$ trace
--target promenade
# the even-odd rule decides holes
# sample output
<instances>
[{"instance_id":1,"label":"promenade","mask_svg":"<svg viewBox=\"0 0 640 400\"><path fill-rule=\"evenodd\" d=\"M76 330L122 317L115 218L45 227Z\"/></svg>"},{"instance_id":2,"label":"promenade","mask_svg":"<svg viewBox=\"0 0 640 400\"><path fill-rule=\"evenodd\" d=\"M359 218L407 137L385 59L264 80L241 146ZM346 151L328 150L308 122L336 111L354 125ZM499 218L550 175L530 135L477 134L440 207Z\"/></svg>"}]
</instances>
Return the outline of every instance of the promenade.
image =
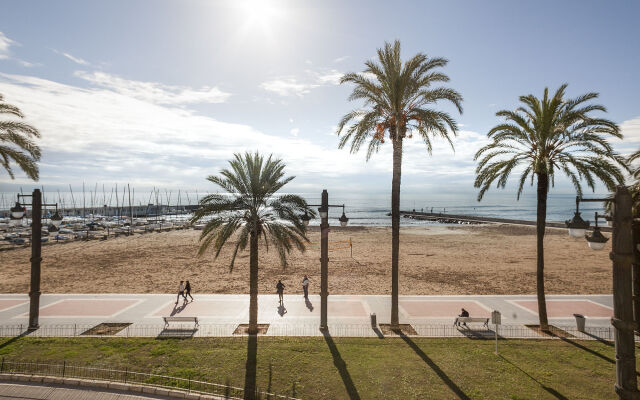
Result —
<instances>
[{"instance_id":1,"label":"promenade","mask_svg":"<svg viewBox=\"0 0 640 400\"><path fill-rule=\"evenodd\" d=\"M64 336L91 335L90 329L102 323L120 324L124 328L116 332L114 336L161 336L165 330L163 316L186 316L199 318L199 327L191 331L190 336L232 336L238 325L248 323L249 295L194 294L195 300L185 303L181 298L176 305L176 294L46 294L41 296L40 313L41 329L31 334L35 336ZM501 337L537 337L536 333L524 325L538 323L536 295L510 295L502 296L488 295L484 296L401 296L399 305L401 322L411 324L419 336L468 336L468 330L453 328L453 321L463 307L474 317L490 317L493 310L501 311L502 317ZM284 295L284 304L280 306L277 295L265 294L259 296L259 324L270 324L266 336L319 336L320 296L311 294L307 301L300 295ZM328 325L333 336L380 336L380 331L372 329L370 315L375 312L379 325L390 321L390 295L331 295L328 302ZM612 313L612 295L547 295L547 307L550 324L559 327L576 329L574 313L584 314L588 331L592 328L596 332L612 331L610 321ZM25 294L1 294L0 299L0 334L4 336L19 335L28 325L29 297ZM492 333L477 323L471 326L472 331ZM170 328L191 328L193 324L172 324Z\"/></svg>"}]
</instances>

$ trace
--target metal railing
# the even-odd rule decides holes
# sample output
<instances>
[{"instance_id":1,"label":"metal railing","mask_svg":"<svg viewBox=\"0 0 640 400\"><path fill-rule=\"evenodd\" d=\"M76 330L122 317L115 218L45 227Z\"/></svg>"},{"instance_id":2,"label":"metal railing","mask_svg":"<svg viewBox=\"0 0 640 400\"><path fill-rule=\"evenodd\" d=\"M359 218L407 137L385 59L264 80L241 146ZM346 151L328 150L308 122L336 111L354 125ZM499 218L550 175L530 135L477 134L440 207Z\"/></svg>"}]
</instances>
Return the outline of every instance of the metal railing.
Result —
<instances>
[{"instance_id":1,"label":"metal railing","mask_svg":"<svg viewBox=\"0 0 640 400\"><path fill-rule=\"evenodd\" d=\"M89 332L96 324L52 324L42 325L35 331L27 332L24 324L16 325L0 325L0 337L15 337L19 336L40 337L115 337L119 338L134 337L167 338L216 337L234 338L245 341L247 335L235 334L238 324L202 324L195 328L193 324L173 324L167 327L161 324L132 324L113 334L94 335ZM586 327L584 331L580 331L574 326L554 326L559 330L556 335L547 335L523 325L500 325L498 329L499 338L550 339L566 336L573 339L614 341L614 327ZM471 324L467 327L457 327L452 324L410 324L416 333L405 333L410 337L443 338L468 337L473 338L495 338L494 326L490 324L487 329L480 324ZM269 326L266 335L260 335L260 339L271 337L323 337L318 324L282 324L274 323ZM379 327L373 328L368 324L329 324L328 333L334 337L393 337L398 335L391 332L384 333Z\"/></svg>"},{"instance_id":2,"label":"metal railing","mask_svg":"<svg viewBox=\"0 0 640 400\"><path fill-rule=\"evenodd\" d=\"M21 361L8 360L3 357L0 362L0 374L14 374L95 380L143 385L173 390L182 390L190 393L209 394L221 396L226 399L243 399L244 389L225 384L218 384L192 379L132 371L127 369L100 368L87 366L82 366L64 361L60 363ZM263 392L256 390L256 399L275 400L280 399L293 400L299 400L285 395Z\"/></svg>"}]
</instances>

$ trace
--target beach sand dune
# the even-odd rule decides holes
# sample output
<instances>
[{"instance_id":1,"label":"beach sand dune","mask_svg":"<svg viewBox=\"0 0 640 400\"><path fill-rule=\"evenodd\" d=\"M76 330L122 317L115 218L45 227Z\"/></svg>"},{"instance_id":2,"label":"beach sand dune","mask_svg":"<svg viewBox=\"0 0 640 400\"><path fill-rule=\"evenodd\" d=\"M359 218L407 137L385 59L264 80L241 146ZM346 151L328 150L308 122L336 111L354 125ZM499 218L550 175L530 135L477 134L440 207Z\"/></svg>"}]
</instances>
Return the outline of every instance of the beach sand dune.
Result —
<instances>
[{"instance_id":1,"label":"beach sand dune","mask_svg":"<svg viewBox=\"0 0 640 400\"><path fill-rule=\"evenodd\" d=\"M196 257L199 231L185 230L115 238L104 241L75 242L43 246L42 293L166 293L176 291L178 280L190 279L195 293L248 293L248 251L239 255L233 271L229 270L232 245L227 246L216 261L211 251L202 257ZM534 227L511 225L480 225L476 226L440 226L404 227L401 231L400 290L402 295L488 294L535 294L536 242ZM332 227L330 235L329 290L331 294L389 294L391 283L391 229L387 227ZM612 288L611 263L608 257L610 241L604 251L596 252L589 249L584 239L573 239L562 229L548 229L545 239L546 279L546 292L550 294L595 294L610 293ZM320 276L319 228L310 228L311 243L305 253L293 251L286 269L281 268L275 248L267 252L261 242L259 292L275 293L275 284L279 278L287 285L286 293L302 293L301 282L305 273L311 279L311 293L319 292ZM28 293L30 248L0 252L0 293ZM348 247L349 239L353 244L353 258Z\"/></svg>"}]
</instances>

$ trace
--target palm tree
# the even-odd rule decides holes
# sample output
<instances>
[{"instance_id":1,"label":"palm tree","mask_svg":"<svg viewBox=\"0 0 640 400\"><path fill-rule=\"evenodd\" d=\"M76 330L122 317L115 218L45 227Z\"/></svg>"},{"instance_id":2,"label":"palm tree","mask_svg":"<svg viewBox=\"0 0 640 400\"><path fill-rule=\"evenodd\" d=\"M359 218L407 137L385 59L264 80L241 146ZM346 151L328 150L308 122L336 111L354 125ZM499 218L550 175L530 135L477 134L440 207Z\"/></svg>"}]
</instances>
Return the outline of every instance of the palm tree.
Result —
<instances>
[{"instance_id":1,"label":"palm tree","mask_svg":"<svg viewBox=\"0 0 640 400\"><path fill-rule=\"evenodd\" d=\"M380 148L387 134L393 148L392 203L392 298L391 321L392 328L397 329L399 323L398 308L399 283L398 278L400 209L400 193L403 140L417 133L425 143L428 154L432 153L432 141L436 136L446 140L453 146L450 135L457 135L457 123L448 113L434 109L437 102L443 100L451 102L462 114L462 96L455 90L443 87L431 87L437 83L449 81L448 75L435 70L447 65L448 60L441 58L429 58L424 54L420 53L403 63L400 54L400 42L395 40L394 44L385 43L384 48L377 50L378 62L366 61L364 73L348 73L341 78L341 83L351 83L355 86L348 100L364 100L364 107L353 111L344 116L338 125L337 134L342 136L339 143L340 149L351 141L351 153L357 152L365 141L368 141L367 160Z\"/></svg>"},{"instance_id":2,"label":"palm tree","mask_svg":"<svg viewBox=\"0 0 640 400\"><path fill-rule=\"evenodd\" d=\"M546 222L546 210L549 185L553 186L555 171L560 171L570 179L578 194L582 195L581 181L585 180L589 188L595 191L596 180L602 181L609 190L614 191L617 183L625 182L621 168L626 169L625 160L613 150L607 139L609 137L622 138L619 127L609 120L590 116L595 111L607 112L604 106L588 103L598 97L598 93L588 93L573 99L565 99L565 83L550 98L547 87L541 100L532 95L522 96L518 99L523 104L513 111L504 110L495 113L506 121L489 130L488 137L493 141L476 152L474 160L480 159L476 172L475 188L480 188L478 202L496 180L498 188L504 188L511 173L518 168L520 174L517 195L518 201L526 181L530 176L532 186L535 177L537 181L537 291L540 329L548 330L544 285L544 253L543 244Z\"/></svg>"},{"instance_id":3,"label":"palm tree","mask_svg":"<svg viewBox=\"0 0 640 400\"><path fill-rule=\"evenodd\" d=\"M232 271L238 251L244 251L249 244L250 270L249 285L250 297L249 320L249 334L257 334L258 298L258 260L259 240L262 236L267 250L270 243L277 251L284 269L287 265L287 256L294 247L301 251L305 251L306 227L300 217L303 212L314 213L300 196L289 194L276 197L275 193L295 177L284 177L284 163L279 159L273 159L271 155L266 159L256 152L255 154L246 153L243 155L236 153L233 160L229 161L231 169L223 169L219 176L210 176L206 179L225 190L226 194L210 194L200 200L200 207L195 212L190 222L207 221L200 236L199 256L203 254L212 245L217 259L223 247L233 236L237 234L230 265Z\"/></svg>"},{"instance_id":4,"label":"palm tree","mask_svg":"<svg viewBox=\"0 0 640 400\"><path fill-rule=\"evenodd\" d=\"M0 120L0 164L7 172L12 179L16 179L15 178L11 163L15 163L32 180L37 181L39 177L39 171L36 162L40 160L41 154L40 149L32 140L32 138L39 138L40 134L37 129L28 124L14 119L9 120ZM21 118L25 117L17 107L4 102L4 97L0 93L0 114L6 114Z\"/></svg>"},{"instance_id":5,"label":"palm tree","mask_svg":"<svg viewBox=\"0 0 640 400\"><path fill-rule=\"evenodd\" d=\"M629 190L632 196L633 212L634 218L640 217L640 166L636 167L632 167L632 163L640 158L640 150L639 150L628 156L627 160L628 166L631 172L631 176L634 180L628 187ZM605 205L607 211L611 212L611 202L607 202Z\"/></svg>"}]
</instances>

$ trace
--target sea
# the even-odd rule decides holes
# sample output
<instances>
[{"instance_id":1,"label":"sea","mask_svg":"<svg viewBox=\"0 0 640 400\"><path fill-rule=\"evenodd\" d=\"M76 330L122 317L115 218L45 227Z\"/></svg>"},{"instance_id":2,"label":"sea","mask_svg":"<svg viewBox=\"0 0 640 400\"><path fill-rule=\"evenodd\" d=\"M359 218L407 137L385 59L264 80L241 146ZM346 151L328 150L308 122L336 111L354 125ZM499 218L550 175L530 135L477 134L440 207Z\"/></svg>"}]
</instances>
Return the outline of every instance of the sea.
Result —
<instances>
[{"instance_id":1,"label":"sea","mask_svg":"<svg viewBox=\"0 0 640 400\"><path fill-rule=\"evenodd\" d=\"M475 193L401 193L401 210L408 211L412 210L437 213L525 220L535 221L536 217L536 200L535 189L516 199L515 193L508 191L489 192L482 201L478 202ZM118 189L117 196L113 189L76 191L47 191L43 187L44 203L56 203L62 208L73 207L99 210L103 205L128 207L130 201L135 205L157 204L175 206L194 204L207 193L195 190L191 191L175 190L138 191L132 190L131 201L127 190ZM390 192L362 193L329 192L329 203L334 206L330 210L330 224L338 224L338 219L342 214L342 204L350 226L391 226L390 212L391 202ZM551 192L548 197L547 214L547 221L561 222L571 218L576 210L575 194L560 194ZM580 204L580 211L584 220L592 220L595 212L604 212L603 203L590 202ZM17 192L0 192L0 210L6 210L14 205ZM308 203L316 205L320 203L320 193L297 193L306 199ZM401 225L429 225L435 222L401 218ZM605 198L606 194L589 194L584 197ZM319 219L311 220L309 225L319 225Z\"/></svg>"}]
</instances>

